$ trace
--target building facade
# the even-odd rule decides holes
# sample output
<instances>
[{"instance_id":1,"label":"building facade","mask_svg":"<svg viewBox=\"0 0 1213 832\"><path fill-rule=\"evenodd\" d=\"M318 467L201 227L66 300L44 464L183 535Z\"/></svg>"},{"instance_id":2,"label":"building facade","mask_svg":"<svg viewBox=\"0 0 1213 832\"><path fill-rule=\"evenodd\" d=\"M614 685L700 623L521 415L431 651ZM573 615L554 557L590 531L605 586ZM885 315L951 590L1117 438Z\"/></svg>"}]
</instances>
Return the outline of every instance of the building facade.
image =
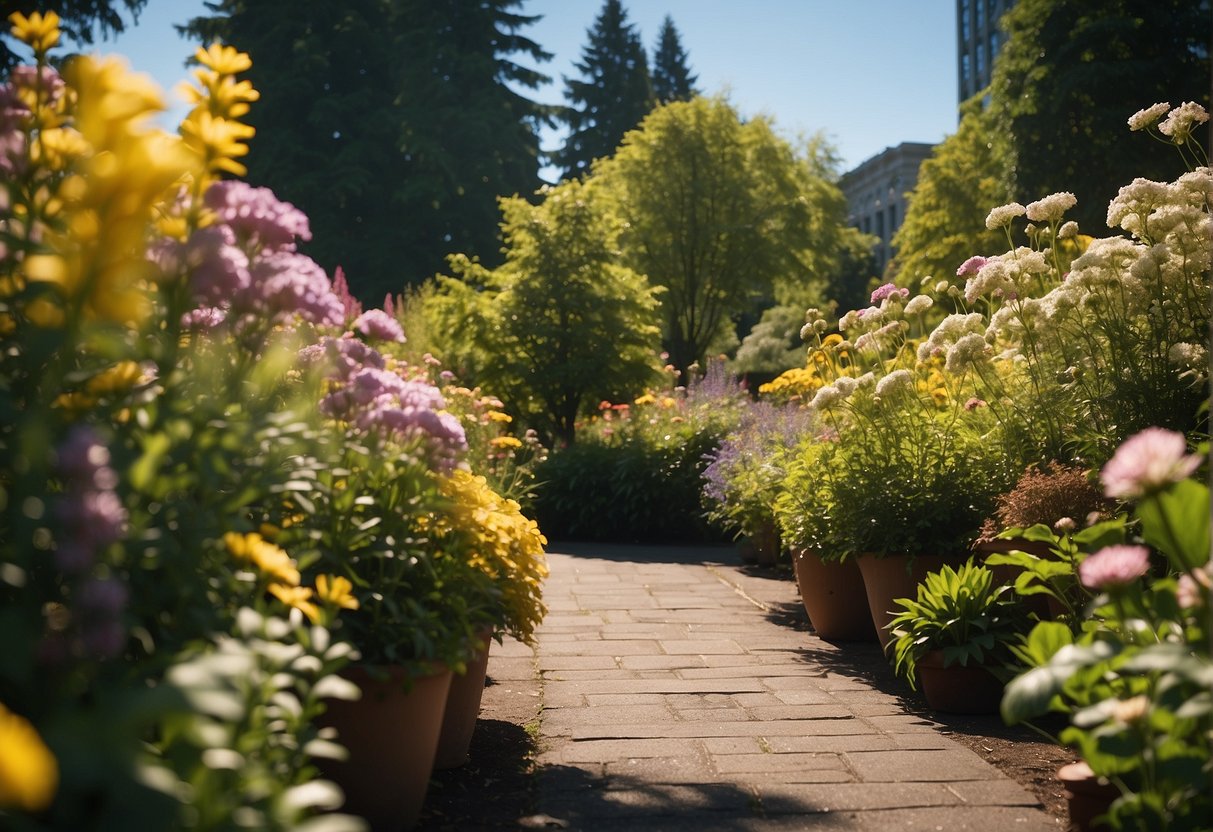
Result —
<instances>
[{"instance_id":1,"label":"building facade","mask_svg":"<svg viewBox=\"0 0 1213 832\"><path fill-rule=\"evenodd\" d=\"M934 145L914 142L904 142L867 160L841 177L840 186L848 202L848 222L862 231L877 236L879 241L873 250L877 268L881 274L893 256L892 237L904 220L906 208L906 194L915 187L920 164L931 155Z\"/></svg>"},{"instance_id":2,"label":"building facade","mask_svg":"<svg viewBox=\"0 0 1213 832\"><path fill-rule=\"evenodd\" d=\"M994 59L1002 45L1004 36L998 26L998 22L1004 12L1014 5L1014 0L957 0L957 56L958 100L962 103L978 93L990 84Z\"/></svg>"}]
</instances>

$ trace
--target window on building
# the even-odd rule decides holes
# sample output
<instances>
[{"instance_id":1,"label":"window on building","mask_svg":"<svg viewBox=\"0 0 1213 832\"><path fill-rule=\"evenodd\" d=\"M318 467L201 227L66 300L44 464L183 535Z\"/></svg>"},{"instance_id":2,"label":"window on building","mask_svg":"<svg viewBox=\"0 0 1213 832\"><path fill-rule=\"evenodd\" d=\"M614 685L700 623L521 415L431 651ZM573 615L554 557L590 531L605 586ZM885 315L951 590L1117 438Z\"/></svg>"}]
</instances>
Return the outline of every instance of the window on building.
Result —
<instances>
[{"instance_id":1,"label":"window on building","mask_svg":"<svg viewBox=\"0 0 1213 832\"><path fill-rule=\"evenodd\" d=\"M966 52L961 57L961 81L962 87L968 95L973 91L971 65L970 60L970 55Z\"/></svg>"},{"instance_id":2,"label":"window on building","mask_svg":"<svg viewBox=\"0 0 1213 832\"><path fill-rule=\"evenodd\" d=\"M871 233L871 217L864 216L862 223L863 231L866 235Z\"/></svg>"},{"instance_id":3,"label":"window on building","mask_svg":"<svg viewBox=\"0 0 1213 832\"><path fill-rule=\"evenodd\" d=\"M898 228L898 212L896 203L889 206L889 226L890 236L894 235Z\"/></svg>"},{"instance_id":4,"label":"window on building","mask_svg":"<svg viewBox=\"0 0 1213 832\"><path fill-rule=\"evenodd\" d=\"M976 7L975 24L977 32L985 31L986 23L986 2L983 0L976 0Z\"/></svg>"},{"instance_id":5,"label":"window on building","mask_svg":"<svg viewBox=\"0 0 1213 832\"><path fill-rule=\"evenodd\" d=\"M970 9L968 0L963 0L961 7L961 37L962 41L967 42L971 39L970 20Z\"/></svg>"},{"instance_id":6,"label":"window on building","mask_svg":"<svg viewBox=\"0 0 1213 832\"><path fill-rule=\"evenodd\" d=\"M876 215L876 234L882 241L886 239L885 225L884 218L884 213L881 212Z\"/></svg>"},{"instance_id":7,"label":"window on building","mask_svg":"<svg viewBox=\"0 0 1213 832\"><path fill-rule=\"evenodd\" d=\"M986 77L986 48L984 44L979 44L976 48L976 76L979 82L983 81Z\"/></svg>"}]
</instances>

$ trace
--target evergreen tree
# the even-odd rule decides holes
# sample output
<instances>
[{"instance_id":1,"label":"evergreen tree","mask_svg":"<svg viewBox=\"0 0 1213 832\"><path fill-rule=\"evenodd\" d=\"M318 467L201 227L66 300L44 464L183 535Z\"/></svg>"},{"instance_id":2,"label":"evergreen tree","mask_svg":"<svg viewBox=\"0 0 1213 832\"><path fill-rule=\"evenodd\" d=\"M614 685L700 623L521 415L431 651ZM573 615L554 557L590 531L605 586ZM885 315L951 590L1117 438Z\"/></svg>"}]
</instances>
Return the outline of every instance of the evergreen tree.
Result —
<instances>
[{"instance_id":1,"label":"evergreen tree","mask_svg":"<svg viewBox=\"0 0 1213 832\"><path fill-rule=\"evenodd\" d=\"M1095 4L1082 0L1021 0L1001 19L1008 38L996 61L991 88L991 107L995 120L994 133L1009 138L1010 156L1006 183L1012 198L1025 204L1053 192L1070 191L1079 199L1072 214L1084 232L1098 235L1104 230L1107 204L1121 186L1138 177L1167 181L1175 176L1175 160L1127 130L1126 119L1136 111L1161 101L1209 103L1210 0L1109 0Z\"/></svg>"},{"instance_id":2,"label":"evergreen tree","mask_svg":"<svg viewBox=\"0 0 1213 832\"><path fill-rule=\"evenodd\" d=\"M34 12L56 12L60 17L60 30L66 38L78 44L93 45L95 33L99 33L104 38L125 32L126 24L116 7L120 5L130 12L134 23L138 23L138 15L148 0L66 0L0 0L0 19L5 23L0 29L0 74L5 74L20 62L18 54L9 46L8 19L11 14L19 12L28 16Z\"/></svg>"},{"instance_id":3,"label":"evergreen tree","mask_svg":"<svg viewBox=\"0 0 1213 832\"><path fill-rule=\"evenodd\" d=\"M219 0L211 17L195 19L187 28L192 35L220 39L250 53L254 65L247 75L262 94L247 119L258 130L247 161L251 183L269 187L309 215L314 239L304 249L328 269L343 265L353 294L370 303L441 270L446 254L459 250L492 261L499 256L497 196L533 192L538 184L538 127L548 111L514 90L535 88L548 78L509 59L518 52L538 62L551 56L518 32L536 19L511 12L522 0L487 0L473 4L455 0L348 0L340 4L309 0Z\"/></svg>"},{"instance_id":4,"label":"evergreen tree","mask_svg":"<svg viewBox=\"0 0 1213 832\"><path fill-rule=\"evenodd\" d=\"M668 103L672 101L687 101L699 94L694 85L698 77L691 74L687 62L688 55L681 45L680 37L671 17L667 15L664 19L653 61L652 86L655 100L660 104Z\"/></svg>"},{"instance_id":5,"label":"evergreen tree","mask_svg":"<svg viewBox=\"0 0 1213 832\"><path fill-rule=\"evenodd\" d=\"M628 21L620 0L606 0L593 28L588 31L589 43L582 51L582 60L575 65L582 76L582 80L565 78L565 98L571 104L564 108L560 117L568 126L569 134L563 145L553 156L553 163L562 169L566 178L586 174L595 159L612 155L627 131L636 127L652 107L653 97L646 55L639 34Z\"/></svg>"}]
</instances>

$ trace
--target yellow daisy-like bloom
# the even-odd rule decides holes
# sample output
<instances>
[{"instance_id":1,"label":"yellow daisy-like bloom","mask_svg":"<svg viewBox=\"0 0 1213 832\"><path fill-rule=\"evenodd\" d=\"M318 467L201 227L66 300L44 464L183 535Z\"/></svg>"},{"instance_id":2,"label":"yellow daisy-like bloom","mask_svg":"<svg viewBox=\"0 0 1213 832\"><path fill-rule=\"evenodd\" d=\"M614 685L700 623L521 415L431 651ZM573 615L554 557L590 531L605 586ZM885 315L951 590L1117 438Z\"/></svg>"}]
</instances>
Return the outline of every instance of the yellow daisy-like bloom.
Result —
<instances>
[{"instance_id":1,"label":"yellow daisy-like bloom","mask_svg":"<svg viewBox=\"0 0 1213 832\"><path fill-rule=\"evenodd\" d=\"M206 48L199 47L195 53L195 59L201 64L217 73L224 75L233 75L246 71L251 68L252 64L249 54L240 52L235 48L215 42Z\"/></svg>"},{"instance_id":2,"label":"yellow daisy-like bloom","mask_svg":"<svg viewBox=\"0 0 1213 832\"><path fill-rule=\"evenodd\" d=\"M19 12L11 13L8 18L12 25L11 32L14 37L31 47L37 55L44 54L60 42L59 22L60 18L58 14L52 11L45 14L34 12L27 16Z\"/></svg>"},{"instance_id":3,"label":"yellow daisy-like bloom","mask_svg":"<svg viewBox=\"0 0 1213 832\"><path fill-rule=\"evenodd\" d=\"M335 576L321 575L316 578L316 598L325 604L334 607L354 610L359 608L359 603L352 593L353 584L344 576Z\"/></svg>"},{"instance_id":4,"label":"yellow daisy-like bloom","mask_svg":"<svg viewBox=\"0 0 1213 832\"><path fill-rule=\"evenodd\" d=\"M635 399L634 404L641 406L655 403L657 400L655 396L650 393L646 393Z\"/></svg>"},{"instance_id":5,"label":"yellow daisy-like bloom","mask_svg":"<svg viewBox=\"0 0 1213 832\"><path fill-rule=\"evenodd\" d=\"M92 394L101 395L124 392L130 389L144 380L143 371L139 364L133 361L127 360L119 363L95 376L86 383L86 390Z\"/></svg>"},{"instance_id":6,"label":"yellow daisy-like bloom","mask_svg":"<svg viewBox=\"0 0 1213 832\"><path fill-rule=\"evenodd\" d=\"M513 421L512 417L508 414L500 411L490 411L485 414L489 421L494 422L509 423Z\"/></svg>"},{"instance_id":7,"label":"yellow daisy-like bloom","mask_svg":"<svg viewBox=\"0 0 1213 832\"><path fill-rule=\"evenodd\" d=\"M286 605L299 610L313 623L319 623L322 619L322 614L320 610L311 600L313 592L310 588L273 583L268 586L268 591Z\"/></svg>"},{"instance_id":8,"label":"yellow daisy-like bloom","mask_svg":"<svg viewBox=\"0 0 1213 832\"><path fill-rule=\"evenodd\" d=\"M12 808L32 812L41 811L50 805L58 786L59 775L57 761L32 725L25 719L0 704L0 808Z\"/></svg>"},{"instance_id":9,"label":"yellow daisy-like bloom","mask_svg":"<svg viewBox=\"0 0 1213 832\"><path fill-rule=\"evenodd\" d=\"M204 110L196 110L181 123L180 130L187 146L195 150L204 160L209 173L227 172L237 176L245 176L248 168L234 159L247 155L249 147L244 143L255 135L255 129L238 121L217 117Z\"/></svg>"},{"instance_id":10,"label":"yellow daisy-like bloom","mask_svg":"<svg viewBox=\"0 0 1213 832\"><path fill-rule=\"evenodd\" d=\"M489 444L495 448L519 448L523 445L520 440L512 436L501 436L490 439Z\"/></svg>"},{"instance_id":11,"label":"yellow daisy-like bloom","mask_svg":"<svg viewBox=\"0 0 1213 832\"><path fill-rule=\"evenodd\" d=\"M294 560L283 550L275 545L264 540L260 535L255 533L243 534L229 532L224 535L224 542L229 552L239 560L248 562L273 581L290 586L299 586L301 577Z\"/></svg>"},{"instance_id":12,"label":"yellow daisy-like bloom","mask_svg":"<svg viewBox=\"0 0 1213 832\"><path fill-rule=\"evenodd\" d=\"M822 347L831 347L842 343L844 339L839 333L832 333L822 340Z\"/></svg>"}]
</instances>

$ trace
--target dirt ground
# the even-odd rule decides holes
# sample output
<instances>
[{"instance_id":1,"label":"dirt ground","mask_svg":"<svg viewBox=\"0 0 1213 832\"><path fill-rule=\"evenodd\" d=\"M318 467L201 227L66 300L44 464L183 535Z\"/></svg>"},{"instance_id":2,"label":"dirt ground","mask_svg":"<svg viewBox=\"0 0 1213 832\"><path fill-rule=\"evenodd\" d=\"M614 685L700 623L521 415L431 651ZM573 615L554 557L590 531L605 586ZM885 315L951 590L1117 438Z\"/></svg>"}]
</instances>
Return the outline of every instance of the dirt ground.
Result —
<instances>
[{"instance_id":1,"label":"dirt ground","mask_svg":"<svg viewBox=\"0 0 1213 832\"><path fill-rule=\"evenodd\" d=\"M449 831L557 828L545 818L534 815L534 770L535 738L542 698L538 682L495 682L490 675L484 694L480 718L473 736L469 764L433 775L419 829ZM940 724L940 732L967 747L1034 794L1062 831L1070 826L1066 806L1055 772L1063 765L1076 759L1072 752L1047 741L1026 726L1006 727L998 716L943 715L927 708L924 701L895 676L877 649L858 649L847 657L845 671L859 673L878 688L900 696L907 710ZM801 604L772 611L771 618L786 626L807 631L809 626ZM1055 734L1061 725L1044 726Z\"/></svg>"}]
</instances>

